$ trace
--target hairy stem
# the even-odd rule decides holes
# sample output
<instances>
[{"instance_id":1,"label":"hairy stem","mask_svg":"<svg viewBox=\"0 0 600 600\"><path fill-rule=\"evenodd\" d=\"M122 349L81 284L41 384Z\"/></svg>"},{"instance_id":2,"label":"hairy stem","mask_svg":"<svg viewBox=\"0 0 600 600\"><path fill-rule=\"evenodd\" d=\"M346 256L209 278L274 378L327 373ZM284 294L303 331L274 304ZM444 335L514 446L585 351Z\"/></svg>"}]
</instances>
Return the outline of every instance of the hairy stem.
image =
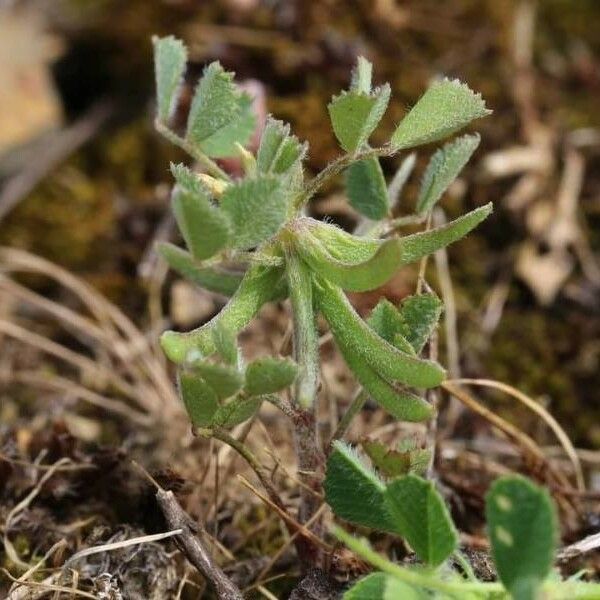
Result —
<instances>
[{"instance_id":1,"label":"hairy stem","mask_svg":"<svg viewBox=\"0 0 600 600\"><path fill-rule=\"evenodd\" d=\"M318 387L319 365L319 349L310 273L292 249L286 249L286 264L289 292L293 314L293 337L294 355L300 369L294 388L294 402L297 408L297 413L293 421L296 452L298 464L299 476L308 489L303 487L300 491L301 497L298 518L301 523L306 523L319 508L319 498L308 490L320 491L321 474L324 458L318 439L315 409ZM300 557L306 563L315 563L318 557ZM320 522L313 523L312 530L318 534Z\"/></svg>"},{"instance_id":2,"label":"hairy stem","mask_svg":"<svg viewBox=\"0 0 600 600\"><path fill-rule=\"evenodd\" d=\"M297 200L296 208L300 208L308 202L312 197L326 182L340 173L351 164L357 161L372 157L381 157L390 156L396 153L397 149L391 146L388 145L376 148L367 148L353 154L346 154L339 157L333 161L314 177L307 185L303 193Z\"/></svg>"},{"instance_id":3,"label":"hairy stem","mask_svg":"<svg viewBox=\"0 0 600 600\"><path fill-rule=\"evenodd\" d=\"M231 177L224 171L211 159L197 148L175 133L166 125L157 118L155 121L155 127L157 131L172 143L185 151L204 167L209 174L220 179L231 181Z\"/></svg>"},{"instance_id":4,"label":"hairy stem","mask_svg":"<svg viewBox=\"0 0 600 600\"><path fill-rule=\"evenodd\" d=\"M314 408L318 387L319 365L319 349L313 301L311 273L301 260L292 250L286 253L286 265L289 293L293 314L293 334L294 354L299 367L300 371L295 383L294 396L295 402L301 410L310 410Z\"/></svg>"}]
</instances>

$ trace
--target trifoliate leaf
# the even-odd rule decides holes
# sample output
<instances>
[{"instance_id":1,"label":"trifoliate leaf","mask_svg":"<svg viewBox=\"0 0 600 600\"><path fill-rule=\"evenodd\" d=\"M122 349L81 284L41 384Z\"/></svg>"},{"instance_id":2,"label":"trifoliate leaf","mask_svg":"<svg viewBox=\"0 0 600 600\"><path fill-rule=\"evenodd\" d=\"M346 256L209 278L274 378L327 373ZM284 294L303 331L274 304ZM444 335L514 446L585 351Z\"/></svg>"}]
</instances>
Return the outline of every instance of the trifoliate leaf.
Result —
<instances>
[{"instance_id":1,"label":"trifoliate leaf","mask_svg":"<svg viewBox=\"0 0 600 600\"><path fill-rule=\"evenodd\" d=\"M423 214L431 210L458 175L468 161L479 144L480 136L476 134L463 136L445 145L433 155L426 169L421 185L416 210L417 214Z\"/></svg>"},{"instance_id":2,"label":"trifoliate leaf","mask_svg":"<svg viewBox=\"0 0 600 600\"><path fill-rule=\"evenodd\" d=\"M392 381L399 381L407 385L423 388L438 386L445 376L445 371L440 365L432 361L421 359L402 352L382 338L361 319L341 290L323 279L315 279L315 290L319 307L330 326L332 333L341 346L355 348L357 352L369 366L383 377Z\"/></svg>"},{"instance_id":3,"label":"trifoliate leaf","mask_svg":"<svg viewBox=\"0 0 600 600\"><path fill-rule=\"evenodd\" d=\"M166 123L173 114L179 97L180 89L187 60L187 50L182 41L170 36L163 38L153 37L156 89L159 120Z\"/></svg>"},{"instance_id":4,"label":"trifoliate leaf","mask_svg":"<svg viewBox=\"0 0 600 600\"><path fill-rule=\"evenodd\" d=\"M229 428L237 425L245 421L251 417L256 413L263 401L262 397L247 397L243 395L238 395L233 398L223 405L219 407L213 418L213 425Z\"/></svg>"},{"instance_id":5,"label":"trifoliate leaf","mask_svg":"<svg viewBox=\"0 0 600 600\"><path fill-rule=\"evenodd\" d=\"M394 480L387 485L384 495L388 511L391 516L396 528L425 563L434 567L438 566L448 558L456 548L458 541L458 535L448 510L441 496L435 489L433 483L414 475L407 475Z\"/></svg>"},{"instance_id":6,"label":"trifoliate leaf","mask_svg":"<svg viewBox=\"0 0 600 600\"><path fill-rule=\"evenodd\" d=\"M202 260L213 256L228 244L232 228L227 215L211 204L210 199L203 193L191 193L177 186L173 192L172 203L172 209L183 237L194 258Z\"/></svg>"},{"instance_id":7,"label":"trifoliate leaf","mask_svg":"<svg viewBox=\"0 0 600 600\"><path fill-rule=\"evenodd\" d=\"M461 129L474 120L490 114L481 95L476 94L465 85L457 80L445 79L434 83L430 87L400 123L391 138L391 145L398 149L410 148L442 139Z\"/></svg>"},{"instance_id":8,"label":"trifoliate leaf","mask_svg":"<svg viewBox=\"0 0 600 600\"><path fill-rule=\"evenodd\" d=\"M345 185L350 204L361 214L372 220L380 220L388 215L388 197L385 179L379 161L376 157L372 157L352 163L345 173Z\"/></svg>"},{"instance_id":9,"label":"trifoliate leaf","mask_svg":"<svg viewBox=\"0 0 600 600\"><path fill-rule=\"evenodd\" d=\"M225 72L218 62L213 62L205 69L194 94L188 118L186 137L191 144L195 145L207 155L214 158L236 155L235 142L243 146L248 142L255 126L255 118L252 111L252 102L248 95L241 93L233 82L233 73Z\"/></svg>"},{"instance_id":10,"label":"trifoliate leaf","mask_svg":"<svg viewBox=\"0 0 600 600\"><path fill-rule=\"evenodd\" d=\"M298 372L298 366L293 360L286 358L264 357L251 362L246 369L246 377L245 390L250 395L259 395L275 393L287 387L292 384L296 377Z\"/></svg>"},{"instance_id":11,"label":"trifoliate leaf","mask_svg":"<svg viewBox=\"0 0 600 600\"><path fill-rule=\"evenodd\" d=\"M221 199L221 208L230 218L233 228L232 244L235 248L244 249L255 247L274 235L285 221L288 209L285 192L280 179L272 176L263 175L252 179L246 179L228 187Z\"/></svg>"},{"instance_id":12,"label":"trifoliate leaf","mask_svg":"<svg viewBox=\"0 0 600 600\"><path fill-rule=\"evenodd\" d=\"M538 597L537 591L541 583L547 578L551 571L558 538L557 518L555 509L547 491L535 485L524 477L513 475L500 478L493 484L486 497L486 517L494 561L498 571L499 578L515 600L533 600Z\"/></svg>"},{"instance_id":13,"label":"trifoliate leaf","mask_svg":"<svg viewBox=\"0 0 600 600\"><path fill-rule=\"evenodd\" d=\"M237 273L229 271L216 267L209 267L201 266L195 258L188 252L169 243L164 242L157 245L157 251L166 261L172 269L193 283L200 286L209 291L228 296L232 296L238 288L243 277L243 273Z\"/></svg>"},{"instance_id":14,"label":"trifoliate leaf","mask_svg":"<svg viewBox=\"0 0 600 600\"><path fill-rule=\"evenodd\" d=\"M406 297L402 302L398 312L402 323L399 332L412 346L418 355L421 351L437 325L443 309L443 304L439 298L433 293L427 293Z\"/></svg>"},{"instance_id":15,"label":"trifoliate leaf","mask_svg":"<svg viewBox=\"0 0 600 600\"><path fill-rule=\"evenodd\" d=\"M393 526L389 518L384 499L385 485L369 467L365 465L356 452L349 446L337 440L333 445L333 449L327 461L327 467L324 485L325 497L327 502L337 516L352 523L380 530L387 531L393 530Z\"/></svg>"},{"instance_id":16,"label":"trifoliate leaf","mask_svg":"<svg viewBox=\"0 0 600 600\"><path fill-rule=\"evenodd\" d=\"M267 173L281 174L285 173L298 161L302 160L306 152L306 144L301 144L295 136L290 135L290 128L289 124L285 124L281 121L269 117L262 135L257 154L257 167L260 172Z\"/></svg>"},{"instance_id":17,"label":"trifoliate leaf","mask_svg":"<svg viewBox=\"0 0 600 600\"><path fill-rule=\"evenodd\" d=\"M431 597L423 590L411 586L389 575L382 573L373 573L361 579L349 590L344 593L343 600L426 600Z\"/></svg>"},{"instance_id":18,"label":"trifoliate leaf","mask_svg":"<svg viewBox=\"0 0 600 600\"><path fill-rule=\"evenodd\" d=\"M209 356L216 352L213 330L218 326L222 326L236 334L247 325L262 306L267 302L285 296L286 288L282 268L258 265L252 265L244 276L236 292L223 309L210 321L204 325L192 331L184 333L169 331L162 334L160 341L162 349L170 360L178 364L195 361Z\"/></svg>"},{"instance_id":19,"label":"trifoliate leaf","mask_svg":"<svg viewBox=\"0 0 600 600\"><path fill-rule=\"evenodd\" d=\"M194 364L194 369L210 386L215 392L219 400L223 400L232 396L241 389L244 381L244 377L235 367L228 365L216 364L205 362L199 362Z\"/></svg>"},{"instance_id":20,"label":"trifoliate leaf","mask_svg":"<svg viewBox=\"0 0 600 600\"><path fill-rule=\"evenodd\" d=\"M197 427L205 427L211 424L213 417L219 406L216 392L198 375L194 373L181 370L178 374L178 380L180 393L188 414L193 425Z\"/></svg>"},{"instance_id":21,"label":"trifoliate leaf","mask_svg":"<svg viewBox=\"0 0 600 600\"><path fill-rule=\"evenodd\" d=\"M326 501L338 517L355 524L398 534L405 538L423 561L434 567L443 563L455 549L458 542L458 535L444 501L431 483L414 475L405 475L385 485L370 468L365 465L355 451L341 441L336 441L328 459L324 486Z\"/></svg>"},{"instance_id":22,"label":"trifoliate leaf","mask_svg":"<svg viewBox=\"0 0 600 600\"><path fill-rule=\"evenodd\" d=\"M238 363L238 358L239 352L235 333L234 333L221 323L217 323L212 330L212 335L216 351L227 364L236 366Z\"/></svg>"},{"instance_id":23,"label":"trifoliate leaf","mask_svg":"<svg viewBox=\"0 0 600 600\"><path fill-rule=\"evenodd\" d=\"M343 149L350 153L358 150L367 142L369 137L380 121L388 105L390 94L390 86L386 84L369 94L356 91L346 91L332 99L328 106L330 117L335 134Z\"/></svg>"},{"instance_id":24,"label":"trifoliate leaf","mask_svg":"<svg viewBox=\"0 0 600 600\"><path fill-rule=\"evenodd\" d=\"M390 448L386 445L377 441L366 439L361 442L362 447L380 473L388 477L395 477L412 473L419 475L423 475L427 469L431 456L430 450L417 448L415 442L404 444L399 449Z\"/></svg>"},{"instance_id":25,"label":"trifoliate leaf","mask_svg":"<svg viewBox=\"0 0 600 600\"><path fill-rule=\"evenodd\" d=\"M404 336L404 321L397 308L386 298L382 298L372 311L367 321L369 325L377 334L388 342L404 352L411 354L416 354L414 349L410 342Z\"/></svg>"}]
</instances>

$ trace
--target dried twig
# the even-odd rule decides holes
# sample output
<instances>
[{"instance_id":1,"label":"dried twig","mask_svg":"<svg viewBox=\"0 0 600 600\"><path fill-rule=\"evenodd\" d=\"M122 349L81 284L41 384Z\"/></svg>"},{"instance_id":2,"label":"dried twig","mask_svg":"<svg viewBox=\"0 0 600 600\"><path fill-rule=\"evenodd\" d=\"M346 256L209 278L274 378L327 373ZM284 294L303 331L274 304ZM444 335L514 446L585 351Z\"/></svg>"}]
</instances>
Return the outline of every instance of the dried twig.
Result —
<instances>
[{"instance_id":1,"label":"dried twig","mask_svg":"<svg viewBox=\"0 0 600 600\"><path fill-rule=\"evenodd\" d=\"M175 541L191 564L204 576L214 589L220 600L244 600L241 592L225 574L219 566L215 564L208 552L195 534L199 530L199 526L193 522L177 501L172 491L159 489L156 494L157 501L169 526L173 529L179 529L183 532L175 536Z\"/></svg>"}]
</instances>

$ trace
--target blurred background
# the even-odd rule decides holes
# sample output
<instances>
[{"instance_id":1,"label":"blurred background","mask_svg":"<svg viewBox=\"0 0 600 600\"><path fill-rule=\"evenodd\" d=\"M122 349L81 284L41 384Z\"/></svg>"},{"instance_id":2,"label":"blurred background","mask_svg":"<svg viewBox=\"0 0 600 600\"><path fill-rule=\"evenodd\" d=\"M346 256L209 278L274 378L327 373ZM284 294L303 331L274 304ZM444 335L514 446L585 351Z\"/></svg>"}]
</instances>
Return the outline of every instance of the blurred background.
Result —
<instances>
[{"instance_id":1,"label":"blurred background","mask_svg":"<svg viewBox=\"0 0 600 600\"><path fill-rule=\"evenodd\" d=\"M223 300L198 291L168 272L152 250L156 240L177 240L169 212L169 161L189 160L153 130L154 99L151 35L175 34L190 46L189 87L207 62L218 59L254 94L257 111L289 121L298 137L310 143L307 171L313 175L339 153L325 109L330 96L346 86L357 54L373 61L375 83L391 82L392 102L375 138L381 143L435 76L457 77L482 94L495 114L476 124L483 140L470 164L442 202L448 218L492 200L495 215L448 252L449 267L432 265L431 283L453 301L448 314L455 326L442 330L442 359L454 375L492 378L509 383L544 403L593 464L600 441L600 7L598 0L210 0L31 0L0 3L0 273L19 272L18 278L0 279L0 419L4 448L27 447L41 434L98 443L157 449L156 434L132 424L151 416L181 418L169 373L153 341L165 327L192 328L216 313ZM356 220L337 182L314 200L310 212L350 228ZM250 347L277 346L285 332L285 313L277 308L267 310L246 335ZM489 404L543 442L551 439L537 417L511 401L488 394ZM329 351L324 368L329 391L340 405L349 403L352 386L339 360ZM118 382L106 383L128 361L140 362L138 389L114 393ZM411 211L419 178L432 149L422 148L400 210ZM379 293L397 301L413 289L415 273L403 273ZM180 455L170 446L150 459L163 466ZM98 322L99 333L77 320L84 305ZM364 313L378 298L364 295L353 300ZM386 174L393 175L400 157L383 161ZM457 432L469 433L469 417L464 416ZM122 342L121 358L108 355Z\"/></svg>"}]
</instances>

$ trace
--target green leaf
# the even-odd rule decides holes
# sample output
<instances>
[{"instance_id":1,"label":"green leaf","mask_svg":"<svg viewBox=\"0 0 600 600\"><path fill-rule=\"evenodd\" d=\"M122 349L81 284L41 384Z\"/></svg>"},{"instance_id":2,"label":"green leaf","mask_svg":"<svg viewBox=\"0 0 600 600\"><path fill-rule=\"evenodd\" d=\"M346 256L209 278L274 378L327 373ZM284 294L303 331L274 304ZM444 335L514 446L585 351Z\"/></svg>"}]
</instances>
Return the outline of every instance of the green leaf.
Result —
<instances>
[{"instance_id":1,"label":"green leaf","mask_svg":"<svg viewBox=\"0 0 600 600\"><path fill-rule=\"evenodd\" d=\"M255 118L252 111L252 101L248 95L240 93L233 82L233 74L224 71L219 62L213 62L205 69L194 94L188 118L186 139L209 156L217 158L236 154L236 142L243 146L248 142L255 126Z\"/></svg>"},{"instance_id":2,"label":"green leaf","mask_svg":"<svg viewBox=\"0 0 600 600\"><path fill-rule=\"evenodd\" d=\"M233 398L225 404L219 407L213 418L213 425L229 428L237 425L252 417L256 413L263 401L262 397L251 397L249 398L241 394Z\"/></svg>"},{"instance_id":3,"label":"green leaf","mask_svg":"<svg viewBox=\"0 0 600 600\"><path fill-rule=\"evenodd\" d=\"M260 172L267 173L281 174L285 173L296 163L300 161L304 158L307 149L306 144L300 144L296 136L290 135L290 128L289 124L285 124L281 121L269 117L262 135L257 154L257 167Z\"/></svg>"},{"instance_id":4,"label":"green leaf","mask_svg":"<svg viewBox=\"0 0 600 600\"><path fill-rule=\"evenodd\" d=\"M521 476L512 475L500 478L494 482L486 497L486 519L492 546L492 553L498 572L499 578L515 600L533 600L538 597L537 592L541 583L547 578L551 571L558 538L558 529L556 513L548 492Z\"/></svg>"},{"instance_id":5,"label":"green leaf","mask_svg":"<svg viewBox=\"0 0 600 600\"><path fill-rule=\"evenodd\" d=\"M213 292L228 296L232 296L238 288L243 277L243 273L237 273L216 267L209 267L201 266L195 258L188 252L169 243L164 242L157 245L157 251L164 258L171 268L193 283Z\"/></svg>"},{"instance_id":6,"label":"green leaf","mask_svg":"<svg viewBox=\"0 0 600 600\"><path fill-rule=\"evenodd\" d=\"M426 600L430 597L421 590L413 587L399 580L392 576L379 572L368 575L360 580L349 590L344 593L343 600Z\"/></svg>"},{"instance_id":7,"label":"green leaf","mask_svg":"<svg viewBox=\"0 0 600 600\"><path fill-rule=\"evenodd\" d=\"M390 86L386 84L370 93L355 91L345 91L330 102L328 108L334 132L343 149L349 152L354 152L360 149L367 142L369 137L380 121L388 105L390 94Z\"/></svg>"},{"instance_id":8,"label":"green leaf","mask_svg":"<svg viewBox=\"0 0 600 600\"><path fill-rule=\"evenodd\" d=\"M338 517L355 524L398 534L405 538L421 559L429 565L436 567L445 561L455 550L458 542L458 534L443 500L432 483L414 475L405 475L385 485L361 460L354 450L340 441L335 441L328 460L324 487L326 500Z\"/></svg>"},{"instance_id":9,"label":"green leaf","mask_svg":"<svg viewBox=\"0 0 600 600\"><path fill-rule=\"evenodd\" d=\"M178 364L200 360L216 352L213 330L217 327L224 327L230 331L236 333L246 326L262 306L267 302L283 297L286 288L281 267L270 267L259 265L253 265L247 271L236 292L223 309L210 321L204 325L192 331L184 333L169 331L162 334L160 341L162 349L170 360Z\"/></svg>"},{"instance_id":10,"label":"green leaf","mask_svg":"<svg viewBox=\"0 0 600 600\"><path fill-rule=\"evenodd\" d=\"M425 473L431 457L431 452L426 449L417 448L415 442L409 440L398 449L389 448L381 442L366 439L361 442L362 447L380 473L388 477L396 477L411 473L422 475Z\"/></svg>"},{"instance_id":11,"label":"green leaf","mask_svg":"<svg viewBox=\"0 0 600 600\"><path fill-rule=\"evenodd\" d=\"M344 345L340 339L336 338L340 350L347 364L358 380L372 398L376 402L395 418L402 421L419 422L427 420L433 416L434 411L431 405L424 399L398 385L393 385L383 377L374 369L366 363L363 357L355 350L353 345Z\"/></svg>"},{"instance_id":12,"label":"green leaf","mask_svg":"<svg viewBox=\"0 0 600 600\"><path fill-rule=\"evenodd\" d=\"M381 244L381 240L377 239L356 236L346 232L339 227L335 225L312 219L305 219L300 223L307 228L313 236L317 238L325 247L328 253L335 259L352 264L357 264L368 260L373 257L378 250Z\"/></svg>"},{"instance_id":13,"label":"green leaf","mask_svg":"<svg viewBox=\"0 0 600 600\"><path fill-rule=\"evenodd\" d=\"M398 331L411 345L418 355L436 327L443 309L443 304L439 298L434 293L427 293L406 297L402 302L398 312L401 320L401 325Z\"/></svg>"},{"instance_id":14,"label":"green leaf","mask_svg":"<svg viewBox=\"0 0 600 600\"><path fill-rule=\"evenodd\" d=\"M233 156L237 156L239 146L243 147L248 144L255 129L256 125L256 118L253 111L252 100L248 95L242 94L239 101L239 116L228 124L217 131L211 136L205 139L200 145L201 150L210 157L219 158Z\"/></svg>"},{"instance_id":15,"label":"green leaf","mask_svg":"<svg viewBox=\"0 0 600 600\"><path fill-rule=\"evenodd\" d=\"M356 351L371 368L387 379L418 387L426 388L438 386L445 376L445 371L440 365L432 361L421 359L402 352L374 332L357 314L341 290L323 279L315 279L315 286L319 307L328 322L335 337L343 347L354 347Z\"/></svg>"},{"instance_id":16,"label":"green leaf","mask_svg":"<svg viewBox=\"0 0 600 600\"><path fill-rule=\"evenodd\" d=\"M479 144L480 136L476 134L463 136L445 145L433 155L424 174L415 211L419 214L423 214L431 210L458 175L466 164Z\"/></svg>"},{"instance_id":17,"label":"green leaf","mask_svg":"<svg viewBox=\"0 0 600 600\"><path fill-rule=\"evenodd\" d=\"M440 227L399 238L384 240L361 238L347 233L335 226L306 219L298 223L303 233L299 236L299 250L312 268L344 288L353 291L364 291L372 286L382 285L401 266L415 262L421 258L462 238L473 229L491 213L494 207L489 203L462 216ZM314 238L321 242L320 246L314 243Z\"/></svg>"},{"instance_id":18,"label":"green leaf","mask_svg":"<svg viewBox=\"0 0 600 600\"><path fill-rule=\"evenodd\" d=\"M198 362L193 365L194 369L213 389L216 393L219 401L230 397L240 390L244 382L244 376L235 367L228 365L215 364L206 362Z\"/></svg>"},{"instance_id":19,"label":"green leaf","mask_svg":"<svg viewBox=\"0 0 600 600\"><path fill-rule=\"evenodd\" d=\"M405 149L436 141L446 137L468 125L472 121L492 113L485 108L485 103L480 94L476 94L465 85L457 80L445 79L434 83L430 87L400 123L391 138L391 145L397 149Z\"/></svg>"},{"instance_id":20,"label":"green leaf","mask_svg":"<svg viewBox=\"0 0 600 600\"><path fill-rule=\"evenodd\" d=\"M410 264L462 238L486 218L493 210L492 202L472 211L440 227L399 238L398 242L401 248L401 258L400 265Z\"/></svg>"},{"instance_id":21,"label":"green leaf","mask_svg":"<svg viewBox=\"0 0 600 600\"><path fill-rule=\"evenodd\" d=\"M397 308L386 298L382 298L372 311L367 321L370 327L382 338L402 351L411 354L416 354L414 349L410 342L404 337L405 327L405 322Z\"/></svg>"},{"instance_id":22,"label":"green leaf","mask_svg":"<svg viewBox=\"0 0 600 600\"><path fill-rule=\"evenodd\" d=\"M379 161L375 156L352 163L346 171L345 178L346 189L350 203L354 209L371 220L380 220L386 217L388 213L388 198L386 182Z\"/></svg>"},{"instance_id":23,"label":"green leaf","mask_svg":"<svg viewBox=\"0 0 600 600\"><path fill-rule=\"evenodd\" d=\"M231 227L227 215L212 205L209 198L204 193L193 194L180 188L176 187L173 193L172 202L172 208L180 230L189 249L194 257L201 260L209 258L228 245L231 233Z\"/></svg>"},{"instance_id":24,"label":"green leaf","mask_svg":"<svg viewBox=\"0 0 600 600\"><path fill-rule=\"evenodd\" d=\"M196 173L182 163L174 163L170 162L170 170L178 185L185 191L193 195L205 196L205 197L210 198L210 194L208 190L200 180Z\"/></svg>"},{"instance_id":25,"label":"green leaf","mask_svg":"<svg viewBox=\"0 0 600 600\"><path fill-rule=\"evenodd\" d=\"M293 383L298 373L298 366L294 361L288 358L281 359L273 357L264 357L251 362L246 369L246 379L245 390L250 395L260 395L274 393L279 391L287 387Z\"/></svg>"},{"instance_id":26,"label":"green leaf","mask_svg":"<svg viewBox=\"0 0 600 600\"><path fill-rule=\"evenodd\" d=\"M213 417L219 406L216 392L200 377L195 373L184 371L179 371L178 378L179 390L188 414L194 426L198 427L202 427L210 425Z\"/></svg>"},{"instance_id":27,"label":"green leaf","mask_svg":"<svg viewBox=\"0 0 600 600\"><path fill-rule=\"evenodd\" d=\"M458 541L458 534L443 500L432 483L414 475L407 475L394 480L388 484L384 494L388 510L397 529L424 562L434 567L438 566L448 558L456 548Z\"/></svg>"},{"instance_id":28,"label":"green leaf","mask_svg":"<svg viewBox=\"0 0 600 600\"><path fill-rule=\"evenodd\" d=\"M236 335L222 323L217 323L212 330L212 335L216 351L227 364L237 366L238 363L239 353L237 342Z\"/></svg>"},{"instance_id":29,"label":"green leaf","mask_svg":"<svg viewBox=\"0 0 600 600\"><path fill-rule=\"evenodd\" d=\"M173 114L179 97L182 80L187 60L187 50L182 41L171 36L160 38L154 36L153 40L158 116L159 120L166 123Z\"/></svg>"},{"instance_id":30,"label":"green leaf","mask_svg":"<svg viewBox=\"0 0 600 600\"><path fill-rule=\"evenodd\" d=\"M326 501L337 516L352 523L380 530L387 531L393 530L393 525L389 519L388 512L384 499L385 486L373 471L365 465L356 452L349 446L340 441L334 441L333 449L328 459L324 487Z\"/></svg>"},{"instance_id":31,"label":"green leaf","mask_svg":"<svg viewBox=\"0 0 600 600\"><path fill-rule=\"evenodd\" d=\"M274 235L280 229L286 218L288 208L284 189L279 178L266 175L251 179L246 179L228 187L221 198L221 208L229 216L233 226L232 242L235 248L248 249L258 245Z\"/></svg>"},{"instance_id":32,"label":"green leaf","mask_svg":"<svg viewBox=\"0 0 600 600\"><path fill-rule=\"evenodd\" d=\"M327 248L314 236L307 232L297 238L297 246L304 261L318 274L346 290L359 292L375 289L386 283L396 272L401 259L400 247L395 239L389 240L377 245L375 253L365 261L357 263L345 262L336 258L328 252Z\"/></svg>"}]
</instances>

